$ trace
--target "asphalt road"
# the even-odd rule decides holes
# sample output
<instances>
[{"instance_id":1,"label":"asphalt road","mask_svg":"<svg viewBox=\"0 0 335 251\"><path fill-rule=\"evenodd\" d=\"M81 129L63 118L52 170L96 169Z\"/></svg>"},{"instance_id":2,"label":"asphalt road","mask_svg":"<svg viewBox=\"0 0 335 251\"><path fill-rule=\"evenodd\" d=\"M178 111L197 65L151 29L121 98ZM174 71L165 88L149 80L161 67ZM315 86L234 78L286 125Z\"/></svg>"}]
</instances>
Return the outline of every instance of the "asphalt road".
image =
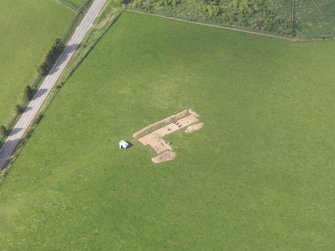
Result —
<instances>
[{"instance_id":1,"label":"asphalt road","mask_svg":"<svg viewBox=\"0 0 335 251\"><path fill-rule=\"evenodd\" d=\"M0 170L3 169L13 153L21 139L33 121L45 101L51 90L54 86L67 65L86 34L91 27L94 21L99 14L107 0L95 0L82 21L76 30L59 59L42 84L32 100L29 104L27 110L22 115L20 119L15 126L0 151Z\"/></svg>"}]
</instances>

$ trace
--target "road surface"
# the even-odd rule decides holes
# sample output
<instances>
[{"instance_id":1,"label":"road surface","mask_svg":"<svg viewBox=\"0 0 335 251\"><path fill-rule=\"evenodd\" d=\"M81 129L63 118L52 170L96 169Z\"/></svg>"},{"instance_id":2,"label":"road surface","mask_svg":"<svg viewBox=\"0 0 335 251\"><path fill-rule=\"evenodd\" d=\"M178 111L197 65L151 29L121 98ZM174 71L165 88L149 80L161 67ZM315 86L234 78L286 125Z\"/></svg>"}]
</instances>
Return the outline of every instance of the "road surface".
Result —
<instances>
[{"instance_id":1,"label":"road surface","mask_svg":"<svg viewBox=\"0 0 335 251\"><path fill-rule=\"evenodd\" d=\"M94 21L99 14L107 0L95 0L82 21L77 28L57 62L43 82L36 94L15 126L0 151L0 171L4 168L20 141L38 113L44 102L71 58L86 34L91 27Z\"/></svg>"}]
</instances>

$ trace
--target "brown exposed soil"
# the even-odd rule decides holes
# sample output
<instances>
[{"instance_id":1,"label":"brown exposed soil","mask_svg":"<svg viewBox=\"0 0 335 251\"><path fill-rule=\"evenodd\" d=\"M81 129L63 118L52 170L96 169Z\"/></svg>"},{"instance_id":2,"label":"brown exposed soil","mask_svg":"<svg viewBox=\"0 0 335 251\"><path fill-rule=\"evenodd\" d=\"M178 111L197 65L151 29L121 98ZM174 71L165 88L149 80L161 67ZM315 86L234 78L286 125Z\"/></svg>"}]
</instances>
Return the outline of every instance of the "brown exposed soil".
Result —
<instances>
[{"instance_id":1,"label":"brown exposed soil","mask_svg":"<svg viewBox=\"0 0 335 251\"><path fill-rule=\"evenodd\" d=\"M190 133L200 129L205 124L199 122L198 118L199 116L196 112L190 109L185 110L167 118L152 124L144 128L133 134L133 137L139 140L144 146L149 145L159 155L151 159L155 163L159 163L165 161L173 160L176 155L172 148L170 144L166 142L163 138L167 135L171 134L183 128L187 127L186 132Z\"/></svg>"},{"instance_id":2,"label":"brown exposed soil","mask_svg":"<svg viewBox=\"0 0 335 251\"><path fill-rule=\"evenodd\" d=\"M155 163L159 163L167 161L170 161L174 159L176 155L176 153L172 151L166 151L157 156L152 158L152 161Z\"/></svg>"}]
</instances>

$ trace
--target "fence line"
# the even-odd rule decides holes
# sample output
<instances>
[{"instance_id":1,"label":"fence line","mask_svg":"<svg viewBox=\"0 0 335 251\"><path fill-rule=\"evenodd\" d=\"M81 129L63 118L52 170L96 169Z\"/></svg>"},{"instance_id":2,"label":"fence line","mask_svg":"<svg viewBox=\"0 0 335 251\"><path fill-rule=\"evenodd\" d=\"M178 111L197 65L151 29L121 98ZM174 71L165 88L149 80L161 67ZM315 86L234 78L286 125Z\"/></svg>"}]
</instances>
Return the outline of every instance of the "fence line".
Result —
<instances>
[{"instance_id":1,"label":"fence line","mask_svg":"<svg viewBox=\"0 0 335 251\"><path fill-rule=\"evenodd\" d=\"M136 9L128 9L126 10L130 12L137 13L152 16L168 19L193 24L210 27L215 28L230 30L259 35L287 40L292 40L291 36L289 35L285 35L277 33L273 33L264 31L259 31L251 29L247 27L236 26L232 26L221 24L214 24L195 21L182 18L178 17L166 16L165 15L148 12L142 10Z\"/></svg>"},{"instance_id":2,"label":"fence line","mask_svg":"<svg viewBox=\"0 0 335 251\"><path fill-rule=\"evenodd\" d=\"M295 17L296 15L296 11L295 0L292 0L291 9L292 9L291 13L292 11L291 15L292 29L292 37L296 37L296 21Z\"/></svg>"},{"instance_id":3,"label":"fence line","mask_svg":"<svg viewBox=\"0 0 335 251\"><path fill-rule=\"evenodd\" d=\"M136 8L129 9L129 7L127 11L147 15L154 16L167 19L184 22L194 24L210 27L242 32L247 33L282 39L294 42L312 41L329 40L335 40L335 35L318 35L310 36L304 35L306 36L300 35L293 36L291 35L287 35L280 33L256 30L249 27L241 26L237 26L229 25L221 23L215 23L195 21L195 19L191 18L175 16L171 16L163 14L159 14L154 12L149 12L142 9ZM294 14L294 18L296 21L296 14Z\"/></svg>"},{"instance_id":4,"label":"fence line","mask_svg":"<svg viewBox=\"0 0 335 251\"><path fill-rule=\"evenodd\" d=\"M71 38L75 31L75 30L85 15L87 11L93 2L95 0L88 0L83 3L83 4L78 10L75 16L72 20L70 24L66 30L63 36L62 37L62 41L63 39L64 43L67 43L70 38Z\"/></svg>"},{"instance_id":5,"label":"fence line","mask_svg":"<svg viewBox=\"0 0 335 251\"><path fill-rule=\"evenodd\" d=\"M65 6L73 11L77 12L78 10L78 8L72 4L73 3L66 1L68 0L54 0L57 2L64 5Z\"/></svg>"}]
</instances>

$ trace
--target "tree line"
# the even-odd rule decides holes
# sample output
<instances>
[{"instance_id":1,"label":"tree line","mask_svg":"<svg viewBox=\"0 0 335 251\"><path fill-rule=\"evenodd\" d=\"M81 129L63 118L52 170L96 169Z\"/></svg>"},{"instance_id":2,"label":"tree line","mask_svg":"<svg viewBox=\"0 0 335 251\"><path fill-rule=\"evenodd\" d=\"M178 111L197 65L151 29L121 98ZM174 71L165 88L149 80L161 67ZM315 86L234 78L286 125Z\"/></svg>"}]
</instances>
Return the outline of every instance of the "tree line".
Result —
<instances>
[{"instance_id":1,"label":"tree line","mask_svg":"<svg viewBox=\"0 0 335 251\"><path fill-rule=\"evenodd\" d=\"M57 39L56 39L52 46L52 47L45 58L44 62L39 66L37 70L40 76L44 76L48 75L50 71L55 64L65 47L65 45L63 41L59 38ZM35 90L29 85L27 85L24 90L23 95L23 104L21 105L19 104L15 106L15 111L17 115L18 115L22 114L25 110L27 103L32 100L35 94L36 90ZM6 137L10 134L11 130L4 125L0 125L0 138L2 137ZM37 121L39 121L42 115L38 115ZM0 148L2 144L1 140L0 139Z\"/></svg>"},{"instance_id":2,"label":"tree line","mask_svg":"<svg viewBox=\"0 0 335 251\"><path fill-rule=\"evenodd\" d=\"M292 24L289 17L289 7L278 1L264 0L133 0L129 5L130 7L143 9L147 11L153 11L164 12L164 10L170 14L175 15L179 15L202 21L210 20L211 22L220 23L226 25L249 27L254 29L285 34L292 34Z\"/></svg>"},{"instance_id":3,"label":"tree line","mask_svg":"<svg viewBox=\"0 0 335 251\"><path fill-rule=\"evenodd\" d=\"M64 42L61 39L57 38L52 47L48 53L44 61L38 68L38 73L42 76L44 76L48 74L56 62L63 51L65 47L65 46Z\"/></svg>"}]
</instances>

